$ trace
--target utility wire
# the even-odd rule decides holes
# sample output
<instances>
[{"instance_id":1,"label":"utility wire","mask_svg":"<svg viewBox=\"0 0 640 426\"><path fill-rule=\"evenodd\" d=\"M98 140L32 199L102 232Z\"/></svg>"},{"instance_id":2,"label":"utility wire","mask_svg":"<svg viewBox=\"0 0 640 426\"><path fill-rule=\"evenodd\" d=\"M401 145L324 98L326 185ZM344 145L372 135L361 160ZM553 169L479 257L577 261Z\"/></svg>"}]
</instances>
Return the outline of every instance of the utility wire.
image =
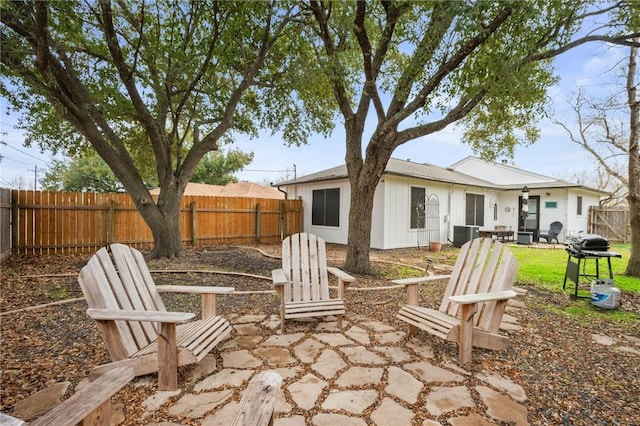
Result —
<instances>
[{"instance_id":1,"label":"utility wire","mask_svg":"<svg viewBox=\"0 0 640 426\"><path fill-rule=\"evenodd\" d=\"M31 154L27 152L21 150L10 145L9 145L5 142L0 142L0 143L25 155L40 161L46 164L48 162Z\"/></svg>"}]
</instances>

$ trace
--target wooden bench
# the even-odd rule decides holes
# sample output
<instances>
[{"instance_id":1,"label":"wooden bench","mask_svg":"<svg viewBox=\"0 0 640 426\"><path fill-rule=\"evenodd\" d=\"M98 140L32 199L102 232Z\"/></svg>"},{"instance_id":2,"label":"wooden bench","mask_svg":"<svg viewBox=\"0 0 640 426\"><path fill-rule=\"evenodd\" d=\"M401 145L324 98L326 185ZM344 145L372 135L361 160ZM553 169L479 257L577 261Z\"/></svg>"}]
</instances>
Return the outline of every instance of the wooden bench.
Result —
<instances>
[{"instance_id":1,"label":"wooden bench","mask_svg":"<svg viewBox=\"0 0 640 426\"><path fill-rule=\"evenodd\" d=\"M98 378L47 413L27 425L32 426L110 426L112 413L110 398L131 380L134 376L133 368L121 367L110 370ZM231 423L232 426L260 426L273 425L273 417L278 393L282 383L282 377L274 371L264 371L255 375L244 392ZM0 412L0 426L24 426L28 423Z\"/></svg>"},{"instance_id":2,"label":"wooden bench","mask_svg":"<svg viewBox=\"0 0 640 426\"><path fill-rule=\"evenodd\" d=\"M250 382L244 393L231 424L233 426L252 426L273 425L273 414L275 407L278 392L282 383L282 377L277 373L273 371L264 371L257 374Z\"/></svg>"},{"instance_id":3,"label":"wooden bench","mask_svg":"<svg viewBox=\"0 0 640 426\"><path fill-rule=\"evenodd\" d=\"M111 402L111 397L120 390L134 378L134 372L132 368L122 367L107 371L89 384L45 414L28 424L32 426L73 426L77 425L90 426L109 426L111 422L112 411ZM0 413L0 426L18 426L27 424L22 420Z\"/></svg>"}]
</instances>

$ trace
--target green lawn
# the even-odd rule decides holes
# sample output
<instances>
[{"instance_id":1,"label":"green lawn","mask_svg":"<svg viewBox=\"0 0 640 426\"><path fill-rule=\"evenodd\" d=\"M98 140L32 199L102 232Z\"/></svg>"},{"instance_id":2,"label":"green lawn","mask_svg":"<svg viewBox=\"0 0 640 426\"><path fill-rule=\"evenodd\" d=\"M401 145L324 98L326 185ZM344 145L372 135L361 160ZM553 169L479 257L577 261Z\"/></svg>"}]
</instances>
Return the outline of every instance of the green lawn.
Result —
<instances>
[{"instance_id":1,"label":"green lawn","mask_svg":"<svg viewBox=\"0 0 640 426\"><path fill-rule=\"evenodd\" d=\"M514 246L510 248L519 261L519 268L517 278L518 283L531 285L557 291L561 290L566 268L568 255L563 248L551 249L539 249L532 247ZM640 293L640 278L627 277L623 275L630 255L630 245L614 245L610 249L621 254L623 258L612 258L611 262L614 275L615 286L625 291L636 292ZM586 273L595 275L595 260L589 260L581 263L586 265ZM600 277L608 277L608 271L606 259L600 259ZM573 287L573 283L569 281L567 285Z\"/></svg>"}]
</instances>

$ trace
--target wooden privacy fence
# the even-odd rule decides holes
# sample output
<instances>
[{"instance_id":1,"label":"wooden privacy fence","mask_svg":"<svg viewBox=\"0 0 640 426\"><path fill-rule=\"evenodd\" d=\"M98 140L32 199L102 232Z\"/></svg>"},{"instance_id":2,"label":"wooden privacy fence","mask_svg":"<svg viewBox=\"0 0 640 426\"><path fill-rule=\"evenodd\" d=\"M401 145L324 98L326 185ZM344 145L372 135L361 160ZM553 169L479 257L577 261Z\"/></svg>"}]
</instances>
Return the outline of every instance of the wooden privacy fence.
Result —
<instances>
[{"instance_id":1,"label":"wooden privacy fence","mask_svg":"<svg viewBox=\"0 0 640 426\"><path fill-rule=\"evenodd\" d=\"M631 232L629 207L609 207L589 206L588 226L589 232L601 235L610 241L626 243L631 241Z\"/></svg>"},{"instance_id":2,"label":"wooden privacy fence","mask_svg":"<svg viewBox=\"0 0 640 426\"><path fill-rule=\"evenodd\" d=\"M93 251L98 247L117 242L139 247L151 245L153 241L152 233L136 209L133 201L128 194L112 193L80 193L13 190L11 194L12 252L18 254L40 254ZM244 243L279 243L285 235L302 231L302 200L290 200L259 198L205 196L183 196L181 204L181 236L185 245L239 244ZM3 214L0 229L6 229Z\"/></svg>"}]
</instances>

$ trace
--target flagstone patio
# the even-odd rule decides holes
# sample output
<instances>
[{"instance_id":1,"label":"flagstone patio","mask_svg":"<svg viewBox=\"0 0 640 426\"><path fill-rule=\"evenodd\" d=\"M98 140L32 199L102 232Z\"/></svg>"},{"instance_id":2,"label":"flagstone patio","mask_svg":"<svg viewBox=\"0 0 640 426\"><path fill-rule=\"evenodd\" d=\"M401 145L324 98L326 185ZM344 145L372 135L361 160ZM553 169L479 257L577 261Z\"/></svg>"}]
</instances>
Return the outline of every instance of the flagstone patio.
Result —
<instances>
[{"instance_id":1,"label":"flagstone patio","mask_svg":"<svg viewBox=\"0 0 640 426\"><path fill-rule=\"evenodd\" d=\"M255 373L262 370L276 370L284 379L276 407L274 426L312 425L435 425L448 423L455 426L509 423L516 425L528 425L525 393L517 383L490 371L472 373L459 367L453 359L435 360L429 342L424 336L406 341L405 333L387 324L350 315L343 332L337 329L335 322L288 322L286 335L275 334L279 324L278 316L249 315L231 318L236 335L218 348L221 364L211 355L190 372L190 378L195 385L191 392L159 392L144 401L145 416L149 416L161 408L174 418L200 419L202 426L228 425L239 402L233 398L233 390L245 387ZM167 426L180 424L166 421L147 424ZM154 376L137 380L143 385ZM264 328L272 330L274 334L264 336ZM477 414L479 406L483 415Z\"/></svg>"}]
</instances>

